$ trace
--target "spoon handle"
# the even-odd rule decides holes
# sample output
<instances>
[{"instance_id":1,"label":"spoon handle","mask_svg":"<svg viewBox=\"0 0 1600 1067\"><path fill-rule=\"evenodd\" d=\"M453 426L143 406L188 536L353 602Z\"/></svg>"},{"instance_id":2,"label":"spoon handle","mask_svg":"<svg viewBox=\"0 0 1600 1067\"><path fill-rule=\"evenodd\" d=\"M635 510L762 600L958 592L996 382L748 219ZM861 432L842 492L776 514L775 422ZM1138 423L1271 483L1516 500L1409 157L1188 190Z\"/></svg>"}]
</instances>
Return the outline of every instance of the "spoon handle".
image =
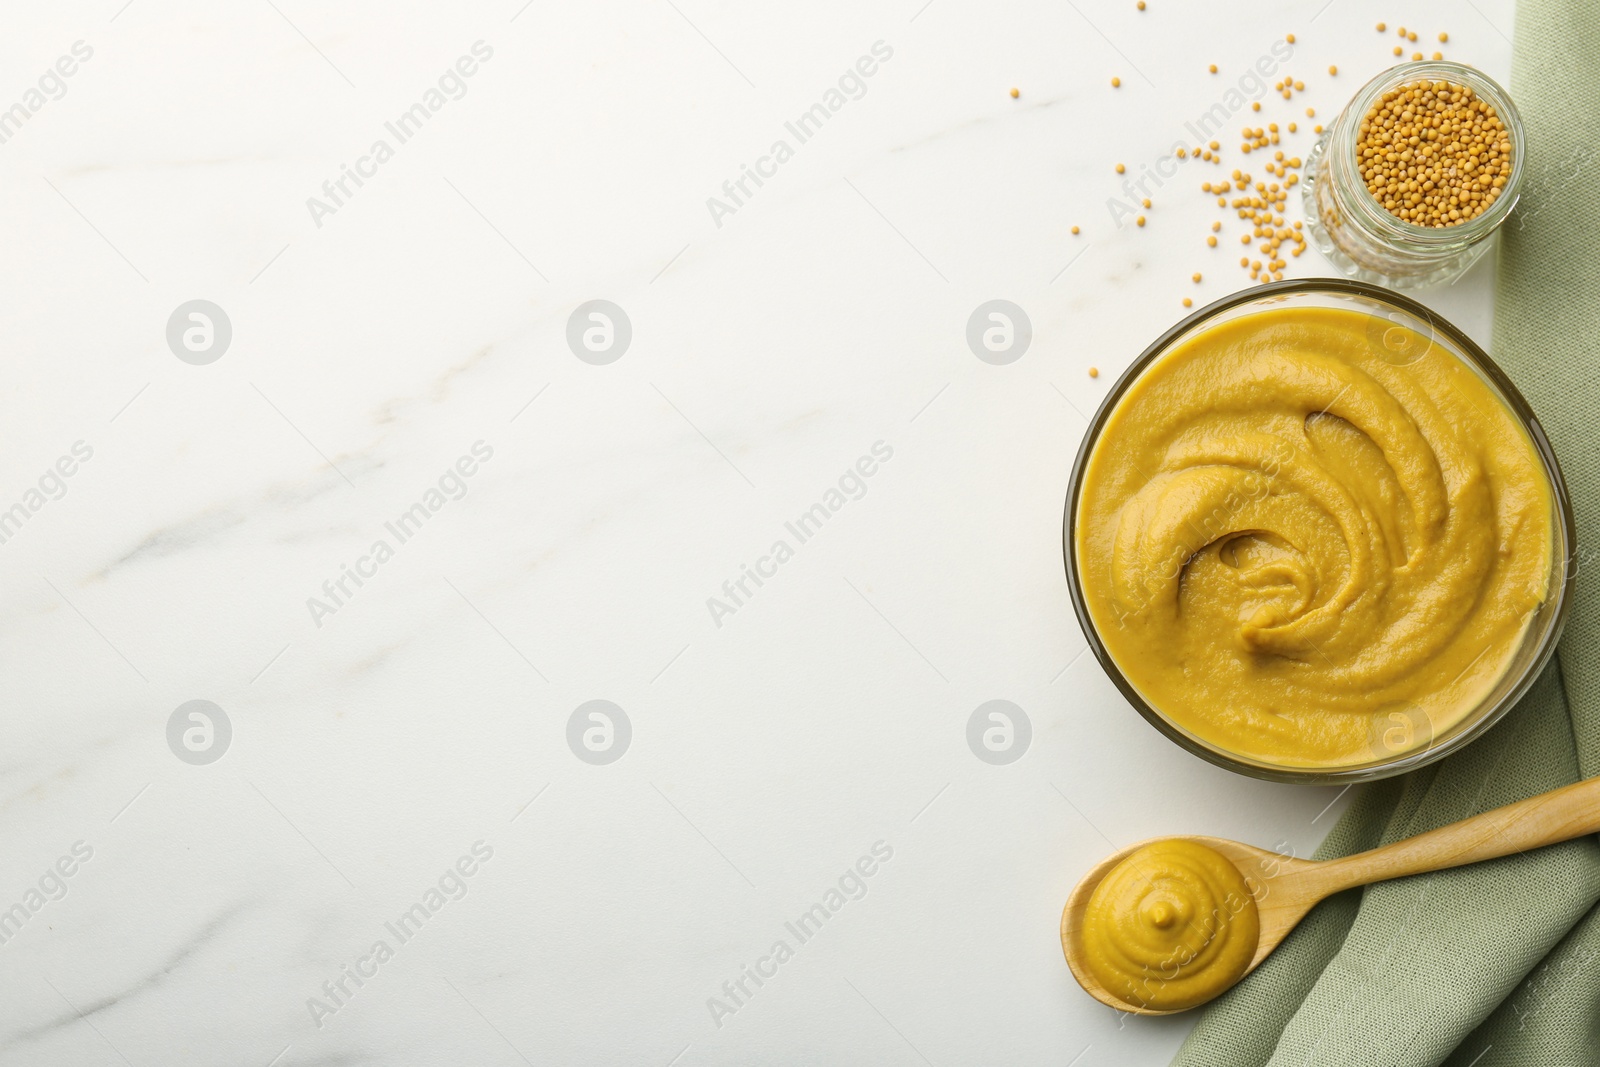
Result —
<instances>
[{"instance_id":1,"label":"spoon handle","mask_svg":"<svg viewBox=\"0 0 1600 1067\"><path fill-rule=\"evenodd\" d=\"M1445 869L1504 856L1600 832L1600 776L1547 792L1416 836L1406 840L1326 863L1320 870L1330 883L1330 892L1394 878Z\"/></svg>"}]
</instances>

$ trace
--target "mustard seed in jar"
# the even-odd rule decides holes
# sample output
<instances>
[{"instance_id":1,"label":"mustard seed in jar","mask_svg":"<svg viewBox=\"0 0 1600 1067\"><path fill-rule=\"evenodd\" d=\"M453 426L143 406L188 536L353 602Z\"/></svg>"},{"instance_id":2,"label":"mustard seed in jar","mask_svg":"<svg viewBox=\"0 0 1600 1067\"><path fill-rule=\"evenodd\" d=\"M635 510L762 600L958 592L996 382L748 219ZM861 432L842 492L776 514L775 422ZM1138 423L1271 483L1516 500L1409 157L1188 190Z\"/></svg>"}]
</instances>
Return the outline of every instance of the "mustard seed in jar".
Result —
<instances>
[{"instance_id":1,"label":"mustard seed in jar","mask_svg":"<svg viewBox=\"0 0 1600 1067\"><path fill-rule=\"evenodd\" d=\"M1510 135L1492 104L1477 96L1471 87L1443 80L1420 80L1390 88L1373 103L1361 121L1356 149L1366 188L1392 215L1416 225L1438 227L1456 225L1481 215L1499 196L1512 172Z\"/></svg>"}]
</instances>

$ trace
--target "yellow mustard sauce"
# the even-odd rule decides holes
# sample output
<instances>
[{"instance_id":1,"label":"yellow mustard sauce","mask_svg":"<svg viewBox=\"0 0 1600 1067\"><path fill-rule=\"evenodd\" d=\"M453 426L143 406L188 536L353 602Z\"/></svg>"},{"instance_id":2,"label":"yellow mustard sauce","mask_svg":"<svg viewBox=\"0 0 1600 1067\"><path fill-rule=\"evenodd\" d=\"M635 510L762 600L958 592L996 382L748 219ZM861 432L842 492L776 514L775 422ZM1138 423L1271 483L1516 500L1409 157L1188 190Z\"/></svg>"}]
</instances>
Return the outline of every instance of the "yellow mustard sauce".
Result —
<instances>
[{"instance_id":1,"label":"yellow mustard sauce","mask_svg":"<svg viewBox=\"0 0 1600 1067\"><path fill-rule=\"evenodd\" d=\"M1249 313L1190 337L1152 365L1124 396L1097 440L1082 481L1075 537L1081 588L1096 629L1120 669L1151 705L1187 732L1223 751L1270 764L1322 768L1357 765L1422 746L1463 719L1502 675L1547 591L1552 545L1552 490L1536 450L1517 418L1470 366L1422 335L1362 311L1329 308L1280 308Z\"/></svg>"},{"instance_id":2,"label":"yellow mustard sauce","mask_svg":"<svg viewBox=\"0 0 1600 1067\"><path fill-rule=\"evenodd\" d=\"M1103 987L1129 1004L1156 1011L1181 1010L1206 1002L1238 981L1247 971L1259 944L1259 920L1256 902L1242 874L1225 856L1197 842L1174 838L1140 847L1112 869L1091 894L1081 924L1084 963Z\"/></svg>"}]
</instances>

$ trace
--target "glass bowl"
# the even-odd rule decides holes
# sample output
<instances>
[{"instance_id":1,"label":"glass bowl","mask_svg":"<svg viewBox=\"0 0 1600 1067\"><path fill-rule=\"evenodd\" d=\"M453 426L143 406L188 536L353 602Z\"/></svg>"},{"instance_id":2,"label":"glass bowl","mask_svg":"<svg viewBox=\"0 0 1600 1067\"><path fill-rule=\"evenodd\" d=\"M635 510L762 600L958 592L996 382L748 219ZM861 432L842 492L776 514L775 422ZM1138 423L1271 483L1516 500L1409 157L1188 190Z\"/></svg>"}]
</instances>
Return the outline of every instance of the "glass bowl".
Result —
<instances>
[{"instance_id":1,"label":"glass bowl","mask_svg":"<svg viewBox=\"0 0 1600 1067\"><path fill-rule=\"evenodd\" d=\"M1065 569L1072 605L1091 650L1117 688L1146 720L1188 752L1240 774L1273 781L1318 784L1363 781L1397 775L1441 759L1485 733L1524 695L1553 654L1566 618L1574 579L1576 531L1570 498L1556 458L1534 413L1514 385L1474 341L1425 306L1377 285L1345 279L1295 279L1260 285L1222 299L1190 315L1157 338L1114 384L1092 419L1073 466L1066 500L1063 533ZM1466 715L1419 746L1403 747L1391 754L1377 752L1371 761L1326 767L1274 763L1229 751L1186 730L1146 699L1118 665L1098 631L1089 610L1078 571L1076 520L1088 462L1112 413L1144 372L1180 343L1215 325L1259 311L1287 307L1357 310L1414 330L1474 370L1526 430L1548 478L1551 504L1551 557L1547 591L1498 680Z\"/></svg>"}]
</instances>

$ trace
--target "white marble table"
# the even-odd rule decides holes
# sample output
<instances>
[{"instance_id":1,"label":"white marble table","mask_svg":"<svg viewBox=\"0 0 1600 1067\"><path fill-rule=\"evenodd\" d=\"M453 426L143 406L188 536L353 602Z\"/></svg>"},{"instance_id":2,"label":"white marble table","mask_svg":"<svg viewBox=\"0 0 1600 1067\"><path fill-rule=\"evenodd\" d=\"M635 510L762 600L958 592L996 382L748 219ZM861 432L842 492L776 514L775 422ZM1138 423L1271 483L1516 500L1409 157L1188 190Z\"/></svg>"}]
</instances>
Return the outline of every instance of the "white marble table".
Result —
<instances>
[{"instance_id":1,"label":"white marble table","mask_svg":"<svg viewBox=\"0 0 1600 1067\"><path fill-rule=\"evenodd\" d=\"M1076 989L1055 941L1059 907L1076 875L1113 845L1165 832L1212 832L1307 853L1338 814L1336 792L1248 782L1185 755L1135 716L1089 656L1067 601L1058 542L1064 483L1086 419L1118 370L1184 309L1241 286L1233 218L1211 252L1201 163L1156 189L1147 227L1112 224L1116 161L1139 175L1288 31L1306 93L1291 104L1269 93L1258 123L1315 105L1324 119L1391 56L1377 19L1451 33L1448 55L1507 73L1511 2L1311 0L1274 11L1177 2L813 4L761 8L718 1L317 5L298 0L78 0L7 7L0 39L0 226L5 377L0 485L4 749L0 762L0 1064L1163 1064L1188 1022L1121 1020ZM995 366L967 347L967 318L992 298L1022 306L1035 332L1021 359ZM1022 707L1032 729L1020 759L995 765L968 748L968 719L990 699ZM1488 264L1427 301L1486 339L1492 281ZM626 314L586 318L595 299ZM1314 251L1291 274L1323 273Z\"/></svg>"}]
</instances>

